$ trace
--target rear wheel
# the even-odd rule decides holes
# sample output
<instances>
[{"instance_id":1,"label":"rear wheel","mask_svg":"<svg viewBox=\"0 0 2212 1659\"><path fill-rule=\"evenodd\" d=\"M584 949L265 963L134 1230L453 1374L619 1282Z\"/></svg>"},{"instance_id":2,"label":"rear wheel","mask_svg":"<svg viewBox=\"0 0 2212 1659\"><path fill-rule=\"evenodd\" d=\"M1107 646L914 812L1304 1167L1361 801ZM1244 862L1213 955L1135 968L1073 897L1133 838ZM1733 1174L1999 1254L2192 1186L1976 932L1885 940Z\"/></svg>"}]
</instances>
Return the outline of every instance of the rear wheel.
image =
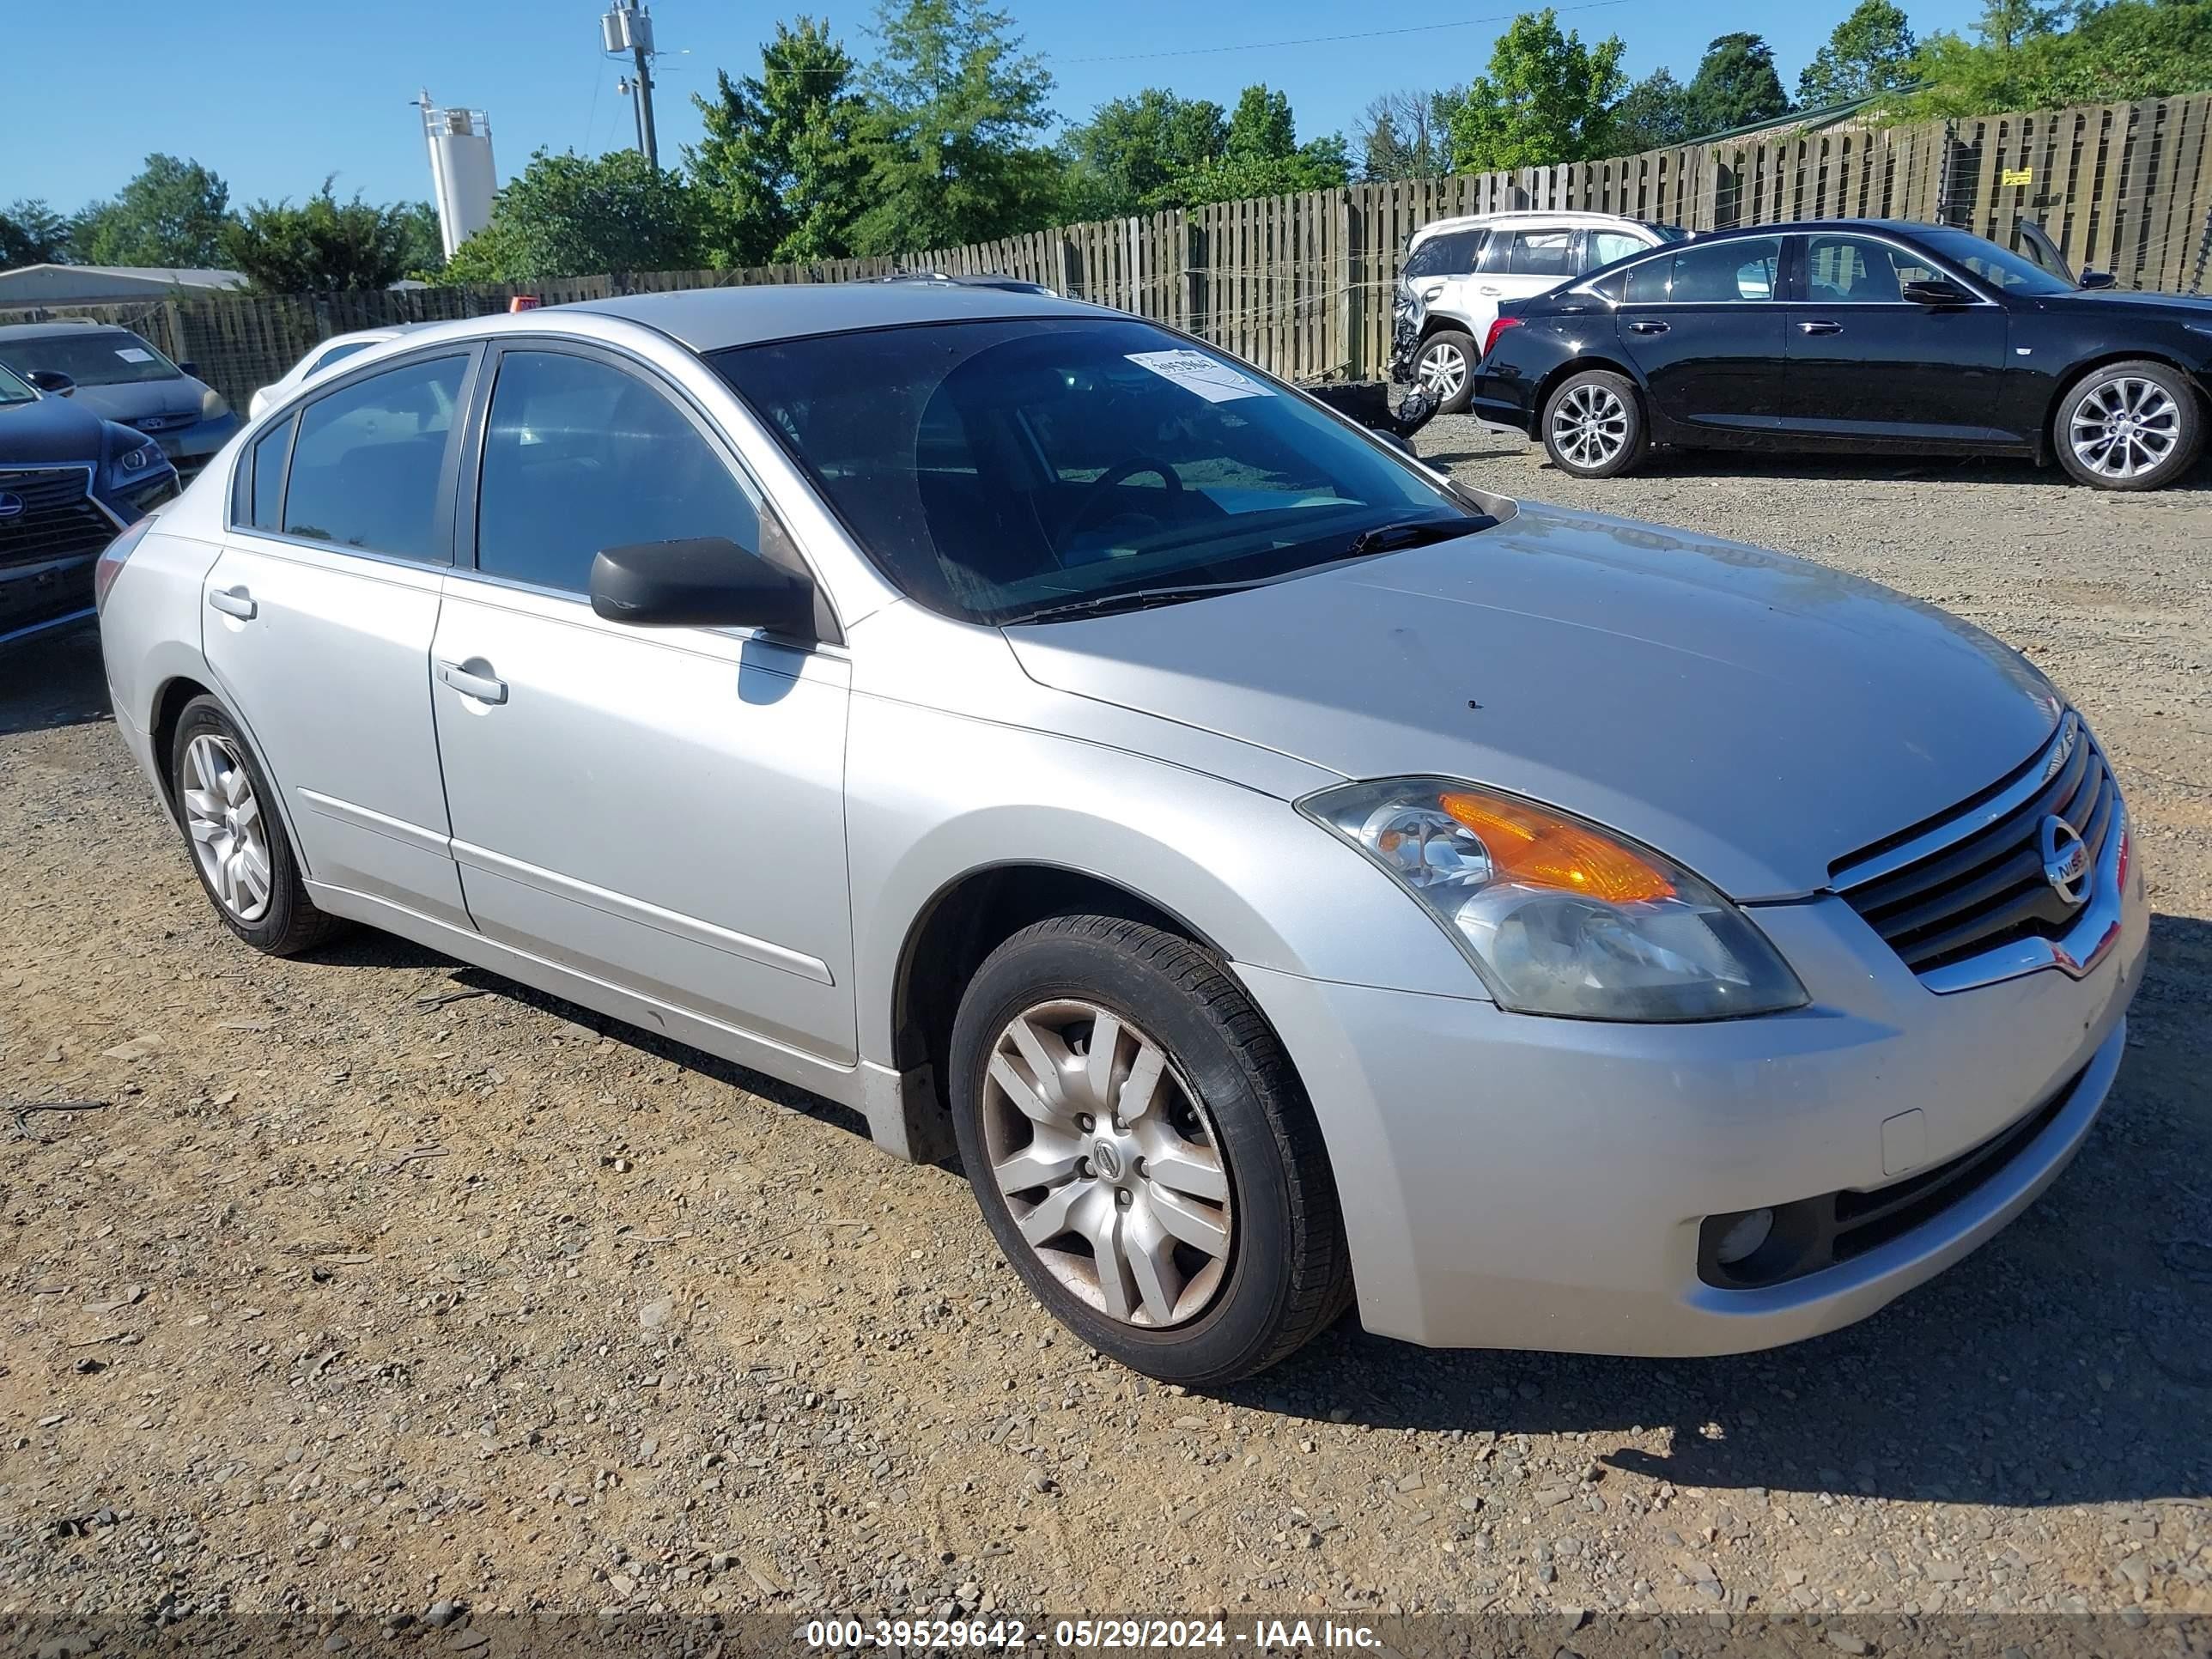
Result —
<instances>
[{"instance_id":1,"label":"rear wheel","mask_svg":"<svg viewBox=\"0 0 2212 1659\"><path fill-rule=\"evenodd\" d=\"M1611 371L1590 369L1571 374L1557 387L1546 404L1540 424L1545 445L1552 461L1563 471L1582 477L1610 477L1629 471L1641 459L1647 442L1643 412L1633 385L1625 377Z\"/></svg>"},{"instance_id":2,"label":"rear wheel","mask_svg":"<svg viewBox=\"0 0 2212 1659\"><path fill-rule=\"evenodd\" d=\"M1333 1181L1310 1108L1279 1042L1217 957L1187 940L1133 921L1085 915L1047 920L1018 933L990 955L969 987L956 1020L951 1053L955 1128L964 1167L999 1246L1047 1310L1090 1346L1134 1370L1187 1386L1222 1384L1276 1363L1327 1326L1349 1301L1349 1274Z\"/></svg>"},{"instance_id":3,"label":"rear wheel","mask_svg":"<svg viewBox=\"0 0 2212 1659\"><path fill-rule=\"evenodd\" d=\"M222 921L243 941L270 955L290 956L313 948L343 929L343 923L318 910L308 897L270 788L234 724L216 698L203 695L183 709L171 742L170 770L173 799L196 872Z\"/></svg>"},{"instance_id":4,"label":"rear wheel","mask_svg":"<svg viewBox=\"0 0 2212 1659\"><path fill-rule=\"evenodd\" d=\"M2185 474L2197 458L2203 441L2201 411L2193 389L2185 377L2162 363L2133 360L2094 370L2062 398L2052 433L2060 463L2075 480L2102 489L2142 491L2162 487Z\"/></svg>"},{"instance_id":5,"label":"rear wheel","mask_svg":"<svg viewBox=\"0 0 2212 1659\"><path fill-rule=\"evenodd\" d=\"M1415 383L1435 398L1438 414L1464 413L1470 403L1472 371L1480 353L1471 336L1456 329L1439 329L1422 343L1413 360L1413 373Z\"/></svg>"}]
</instances>

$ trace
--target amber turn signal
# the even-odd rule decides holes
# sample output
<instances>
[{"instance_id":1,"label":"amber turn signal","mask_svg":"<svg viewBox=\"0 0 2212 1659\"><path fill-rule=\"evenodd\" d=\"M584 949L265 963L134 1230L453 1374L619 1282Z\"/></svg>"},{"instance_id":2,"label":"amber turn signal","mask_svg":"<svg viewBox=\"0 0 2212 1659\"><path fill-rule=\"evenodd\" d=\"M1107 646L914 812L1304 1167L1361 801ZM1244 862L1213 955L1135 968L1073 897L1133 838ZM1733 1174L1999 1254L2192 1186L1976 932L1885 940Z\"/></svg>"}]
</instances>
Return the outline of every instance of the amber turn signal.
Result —
<instances>
[{"instance_id":1,"label":"amber turn signal","mask_svg":"<svg viewBox=\"0 0 2212 1659\"><path fill-rule=\"evenodd\" d=\"M1522 802L1490 795L1453 793L1440 796L1442 811L1480 837L1498 874L1523 885L1572 891L1612 903L1656 901L1674 897L1677 890L1662 871L1632 850L1583 825Z\"/></svg>"}]
</instances>

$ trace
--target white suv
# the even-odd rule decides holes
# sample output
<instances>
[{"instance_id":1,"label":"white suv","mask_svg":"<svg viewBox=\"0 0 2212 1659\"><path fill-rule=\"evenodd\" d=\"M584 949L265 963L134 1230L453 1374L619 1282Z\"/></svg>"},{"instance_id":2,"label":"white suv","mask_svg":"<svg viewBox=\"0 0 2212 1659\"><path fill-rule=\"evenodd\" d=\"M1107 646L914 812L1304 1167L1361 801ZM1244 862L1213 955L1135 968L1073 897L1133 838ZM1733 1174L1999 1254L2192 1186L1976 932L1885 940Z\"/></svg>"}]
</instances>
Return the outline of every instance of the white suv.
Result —
<instances>
[{"instance_id":1,"label":"white suv","mask_svg":"<svg viewBox=\"0 0 2212 1659\"><path fill-rule=\"evenodd\" d=\"M1440 219L1414 233L1394 298L1393 380L1416 384L1439 399L1439 413L1462 413L1468 406L1471 371L1502 300L1532 297L1620 258L1687 235L1686 231L1612 215L1585 212L1518 211Z\"/></svg>"}]
</instances>

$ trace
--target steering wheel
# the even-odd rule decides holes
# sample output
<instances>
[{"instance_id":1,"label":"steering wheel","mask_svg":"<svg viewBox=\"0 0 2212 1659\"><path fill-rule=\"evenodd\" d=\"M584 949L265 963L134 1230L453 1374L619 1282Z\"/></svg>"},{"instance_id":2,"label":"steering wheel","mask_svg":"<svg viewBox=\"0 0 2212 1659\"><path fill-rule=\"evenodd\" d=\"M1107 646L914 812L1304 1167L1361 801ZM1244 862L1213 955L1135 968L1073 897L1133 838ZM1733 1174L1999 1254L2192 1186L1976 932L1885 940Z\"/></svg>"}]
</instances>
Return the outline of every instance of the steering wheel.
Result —
<instances>
[{"instance_id":1,"label":"steering wheel","mask_svg":"<svg viewBox=\"0 0 2212 1659\"><path fill-rule=\"evenodd\" d=\"M1099 507L1109 500L1106 493L1130 477L1149 472L1158 474L1165 482L1167 495L1180 495L1186 489L1178 474L1166 462L1138 454L1113 465L1091 482L1064 526L1060 539L1063 545L1083 528Z\"/></svg>"}]
</instances>

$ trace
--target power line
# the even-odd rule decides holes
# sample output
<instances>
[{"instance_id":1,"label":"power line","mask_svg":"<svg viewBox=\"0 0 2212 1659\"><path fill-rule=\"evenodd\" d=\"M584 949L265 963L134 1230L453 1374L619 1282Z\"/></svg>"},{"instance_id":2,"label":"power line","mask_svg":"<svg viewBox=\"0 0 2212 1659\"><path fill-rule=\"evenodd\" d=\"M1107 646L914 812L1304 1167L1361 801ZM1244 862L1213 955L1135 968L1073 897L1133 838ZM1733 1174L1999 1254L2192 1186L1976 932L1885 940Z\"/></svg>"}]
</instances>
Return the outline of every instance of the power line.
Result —
<instances>
[{"instance_id":1,"label":"power line","mask_svg":"<svg viewBox=\"0 0 2212 1659\"><path fill-rule=\"evenodd\" d=\"M1352 41L1476 27L1513 21L1521 11L1443 22L1260 42L1244 42L1215 46L1057 58L1058 62L1069 64L1123 62L1213 55ZM1580 3L1553 7L1558 13L1612 8L1627 3L1629 0L1581 0Z\"/></svg>"}]
</instances>

